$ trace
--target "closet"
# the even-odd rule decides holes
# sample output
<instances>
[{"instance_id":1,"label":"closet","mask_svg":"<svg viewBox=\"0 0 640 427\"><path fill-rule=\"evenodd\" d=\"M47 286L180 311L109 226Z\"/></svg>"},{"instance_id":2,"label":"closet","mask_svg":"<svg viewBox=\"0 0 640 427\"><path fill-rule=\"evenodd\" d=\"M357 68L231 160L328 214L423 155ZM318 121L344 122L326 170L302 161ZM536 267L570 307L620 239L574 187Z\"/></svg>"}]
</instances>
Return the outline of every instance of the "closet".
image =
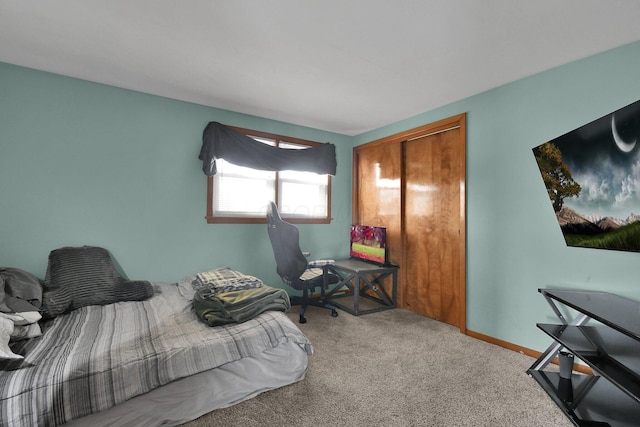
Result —
<instances>
[{"instance_id":1,"label":"closet","mask_svg":"<svg viewBox=\"0 0 640 427\"><path fill-rule=\"evenodd\" d=\"M390 250L390 261L400 266L398 289L398 306L459 327L462 332L466 332L466 238L465 229L466 133L466 115L462 114L355 147L353 153L353 223L387 226L387 244Z\"/></svg>"}]
</instances>

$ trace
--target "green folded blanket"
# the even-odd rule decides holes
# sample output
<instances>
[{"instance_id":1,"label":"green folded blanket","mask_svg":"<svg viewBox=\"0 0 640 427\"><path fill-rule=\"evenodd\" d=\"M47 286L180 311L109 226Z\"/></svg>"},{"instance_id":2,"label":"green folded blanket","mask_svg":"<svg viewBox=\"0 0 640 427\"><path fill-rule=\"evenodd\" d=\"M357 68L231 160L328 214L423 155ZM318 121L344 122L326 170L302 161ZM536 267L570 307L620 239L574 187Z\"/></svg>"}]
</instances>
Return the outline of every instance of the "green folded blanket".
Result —
<instances>
[{"instance_id":1,"label":"green folded blanket","mask_svg":"<svg viewBox=\"0 0 640 427\"><path fill-rule=\"evenodd\" d=\"M288 295L284 290L264 285L258 288L240 290L214 294L209 288L198 289L195 294L193 300L193 306L198 317L210 326L217 326L232 323L241 323L251 319L265 311L272 310L287 312L291 307Z\"/></svg>"}]
</instances>

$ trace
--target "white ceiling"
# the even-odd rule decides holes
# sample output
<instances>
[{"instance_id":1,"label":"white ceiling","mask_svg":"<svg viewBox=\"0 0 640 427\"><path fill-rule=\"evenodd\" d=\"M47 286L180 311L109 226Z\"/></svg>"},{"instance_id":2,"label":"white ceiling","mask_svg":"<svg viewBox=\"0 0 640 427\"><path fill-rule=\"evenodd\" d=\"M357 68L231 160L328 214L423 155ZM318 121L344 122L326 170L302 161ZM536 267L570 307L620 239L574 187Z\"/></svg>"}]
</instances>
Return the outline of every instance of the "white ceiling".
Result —
<instances>
[{"instance_id":1,"label":"white ceiling","mask_svg":"<svg viewBox=\"0 0 640 427\"><path fill-rule=\"evenodd\" d=\"M365 132L563 64L640 39L640 0L182 0L0 0L0 61L144 92L349 135Z\"/></svg>"}]
</instances>

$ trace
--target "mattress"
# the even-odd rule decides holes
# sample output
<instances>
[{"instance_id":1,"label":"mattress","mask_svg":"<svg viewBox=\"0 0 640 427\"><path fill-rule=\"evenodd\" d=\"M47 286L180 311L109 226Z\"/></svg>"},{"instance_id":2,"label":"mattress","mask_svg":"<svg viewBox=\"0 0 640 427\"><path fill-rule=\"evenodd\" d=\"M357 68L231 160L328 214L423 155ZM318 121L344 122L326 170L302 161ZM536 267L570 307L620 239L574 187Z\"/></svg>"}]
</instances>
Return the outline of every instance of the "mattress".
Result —
<instances>
[{"instance_id":1,"label":"mattress","mask_svg":"<svg viewBox=\"0 0 640 427\"><path fill-rule=\"evenodd\" d=\"M176 425L195 418L211 410L239 402L267 390L301 380L306 372L307 356L313 352L311 344L294 323L282 312L271 311L263 313L244 323L210 327L198 320L191 307L191 302L179 293L176 285L155 283L156 293L151 299L140 302L121 302L104 306L85 307L43 323L43 337L30 340L17 350L26 357L19 368L0 374L0 425L59 425L73 421L78 425Z\"/></svg>"},{"instance_id":2,"label":"mattress","mask_svg":"<svg viewBox=\"0 0 640 427\"><path fill-rule=\"evenodd\" d=\"M256 396L261 393L288 385L304 379L307 368L307 356L295 343L287 342L253 357L244 358L198 374L178 380L131 399L107 410L72 421L65 425L71 427L146 426L176 426L193 420L209 412L236 404Z\"/></svg>"}]
</instances>

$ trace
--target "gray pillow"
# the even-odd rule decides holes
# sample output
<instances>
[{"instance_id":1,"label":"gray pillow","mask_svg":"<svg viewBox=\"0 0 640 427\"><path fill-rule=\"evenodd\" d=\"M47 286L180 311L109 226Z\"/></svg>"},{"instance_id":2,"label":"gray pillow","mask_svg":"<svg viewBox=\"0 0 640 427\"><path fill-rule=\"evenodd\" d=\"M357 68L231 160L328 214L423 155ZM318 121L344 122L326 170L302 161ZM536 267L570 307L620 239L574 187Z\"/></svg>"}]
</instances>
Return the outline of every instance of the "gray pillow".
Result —
<instances>
[{"instance_id":1,"label":"gray pillow","mask_svg":"<svg viewBox=\"0 0 640 427\"><path fill-rule=\"evenodd\" d=\"M9 312L11 311L8 307L5 302L5 281L1 274L0 276L0 312Z\"/></svg>"},{"instance_id":2,"label":"gray pillow","mask_svg":"<svg viewBox=\"0 0 640 427\"><path fill-rule=\"evenodd\" d=\"M153 295L153 286L147 281L130 281L125 278L115 269L109 252L105 249L98 247L86 246L82 247L70 247L57 249L51 252L45 280L42 306L43 316L49 318L89 305L104 305L122 301L138 301L147 299Z\"/></svg>"},{"instance_id":3,"label":"gray pillow","mask_svg":"<svg viewBox=\"0 0 640 427\"><path fill-rule=\"evenodd\" d=\"M42 286L39 280L32 274L26 271L16 268L4 267L0 269L0 312L15 312L38 311L41 305L42 295Z\"/></svg>"}]
</instances>

